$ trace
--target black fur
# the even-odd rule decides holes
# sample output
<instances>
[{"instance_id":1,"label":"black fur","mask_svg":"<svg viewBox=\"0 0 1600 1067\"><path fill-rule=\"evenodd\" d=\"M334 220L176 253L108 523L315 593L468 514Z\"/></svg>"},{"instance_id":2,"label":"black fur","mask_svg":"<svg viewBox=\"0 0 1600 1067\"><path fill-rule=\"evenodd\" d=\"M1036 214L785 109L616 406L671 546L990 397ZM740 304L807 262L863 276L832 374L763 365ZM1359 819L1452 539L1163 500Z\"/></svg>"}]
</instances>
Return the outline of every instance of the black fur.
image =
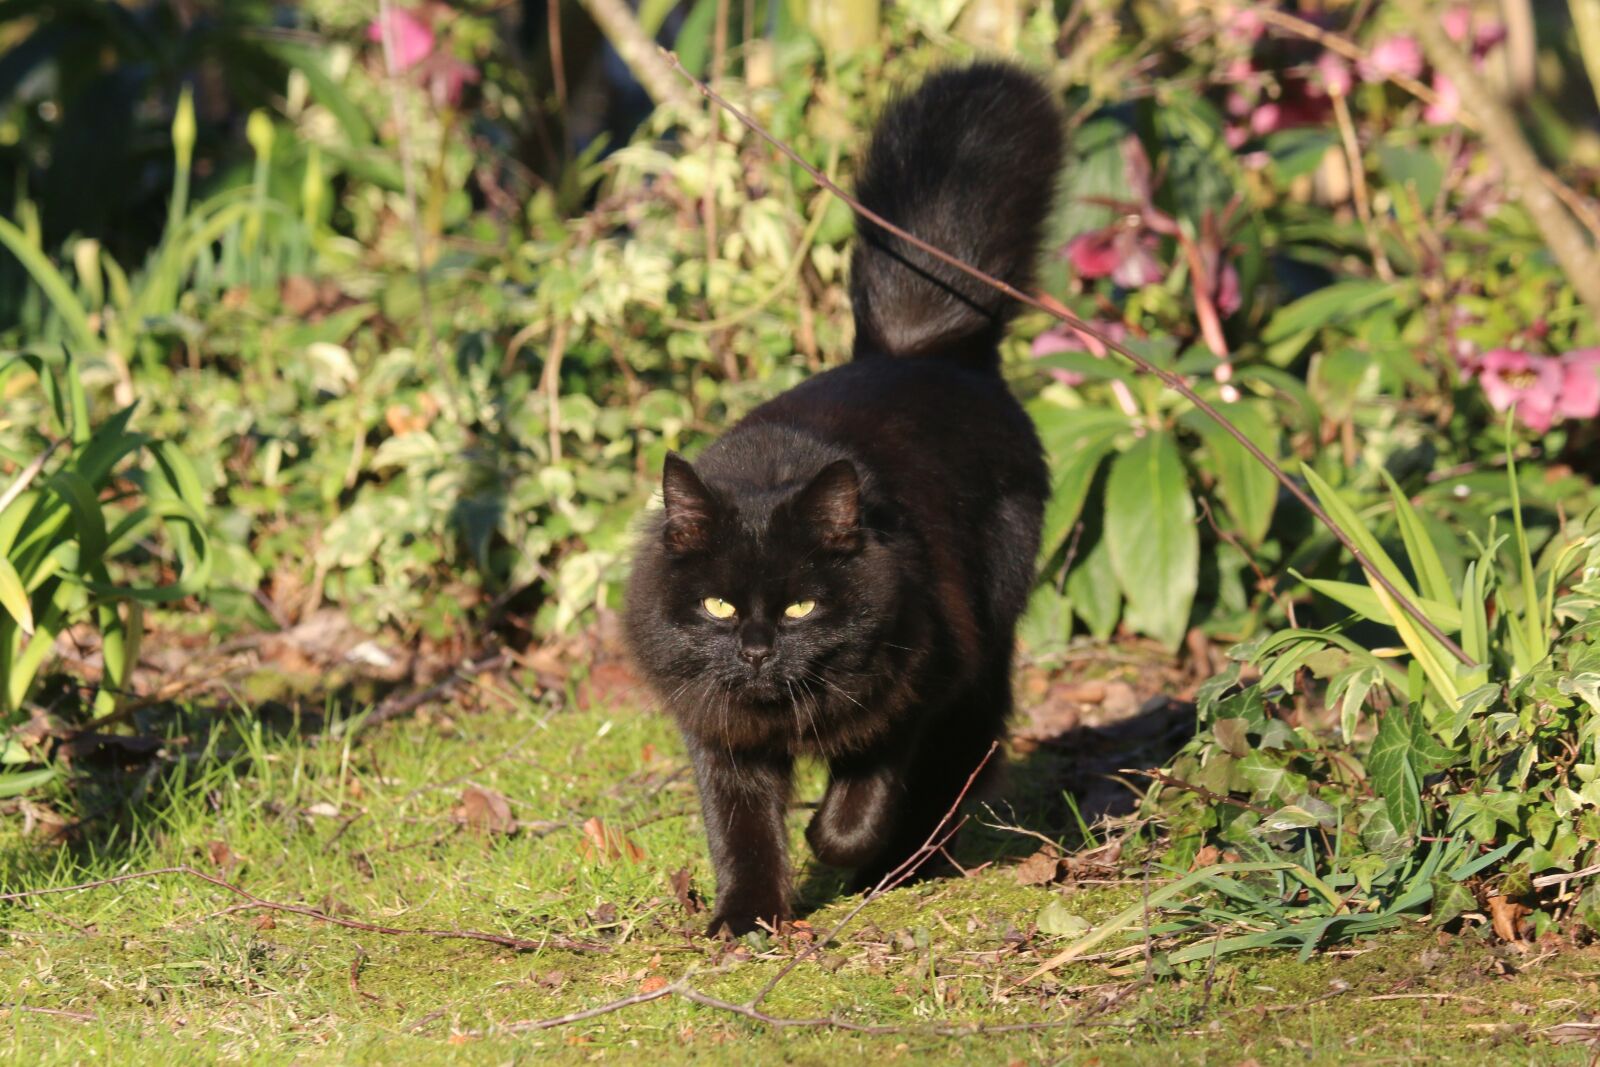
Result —
<instances>
[{"instance_id":1,"label":"black fur","mask_svg":"<svg viewBox=\"0 0 1600 1067\"><path fill-rule=\"evenodd\" d=\"M1010 674L1015 623L1029 593L1048 478L1034 427L999 375L997 345L1011 310L1003 299L879 232L862 234L853 261L852 293L858 333L853 362L819 375L753 411L691 465L673 455L663 475L664 510L650 521L640 543L628 592L627 631L636 660L680 725L695 766L719 893L709 931L740 933L791 914L784 826L792 763L802 753L825 759L831 780L806 837L822 862L856 870L857 885L870 885L920 847L992 741L1002 736L1011 704ZM869 209L1020 287L1028 284L1060 159L1060 114L1037 81L1010 66L988 63L938 73L884 112L858 190ZM713 618L706 597L734 606L732 618ZM805 618L786 618L786 605L815 602Z\"/></svg>"}]
</instances>

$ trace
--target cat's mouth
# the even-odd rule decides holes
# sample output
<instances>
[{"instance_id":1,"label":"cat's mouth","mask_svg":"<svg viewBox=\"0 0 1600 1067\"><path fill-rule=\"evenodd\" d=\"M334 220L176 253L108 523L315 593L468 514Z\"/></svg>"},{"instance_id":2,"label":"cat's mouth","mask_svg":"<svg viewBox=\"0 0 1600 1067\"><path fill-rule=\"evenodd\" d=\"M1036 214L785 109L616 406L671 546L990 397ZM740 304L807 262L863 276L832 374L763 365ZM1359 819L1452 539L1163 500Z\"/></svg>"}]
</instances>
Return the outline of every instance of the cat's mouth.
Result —
<instances>
[{"instance_id":1,"label":"cat's mouth","mask_svg":"<svg viewBox=\"0 0 1600 1067\"><path fill-rule=\"evenodd\" d=\"M748 703L759 706L763 710L781 710L793 704L790 690L777 675L769 670L745 679L739 690L741 697Z\"/></svg>"}]
</instances>

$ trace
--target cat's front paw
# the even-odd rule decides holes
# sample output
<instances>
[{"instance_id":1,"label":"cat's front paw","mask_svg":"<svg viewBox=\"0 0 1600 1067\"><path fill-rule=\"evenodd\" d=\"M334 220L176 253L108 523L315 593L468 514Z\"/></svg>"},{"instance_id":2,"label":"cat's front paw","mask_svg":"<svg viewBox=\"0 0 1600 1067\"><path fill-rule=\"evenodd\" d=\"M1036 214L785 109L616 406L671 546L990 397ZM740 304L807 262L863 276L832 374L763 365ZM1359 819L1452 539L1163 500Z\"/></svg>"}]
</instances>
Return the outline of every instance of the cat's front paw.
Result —
<instances>
[{"instance_id":1,"label":"cat's front paw","mask_svg":"<svg viewBox=\"0 0 1600 1067\"><path fill-rule=\"evenodd\" d=\"M725 903L720 899L706 930L706 936L712 938L737 937L766 926L775 929L790 916L786 902L741 896L731 896Z\"/></svg>"}]
</instances>

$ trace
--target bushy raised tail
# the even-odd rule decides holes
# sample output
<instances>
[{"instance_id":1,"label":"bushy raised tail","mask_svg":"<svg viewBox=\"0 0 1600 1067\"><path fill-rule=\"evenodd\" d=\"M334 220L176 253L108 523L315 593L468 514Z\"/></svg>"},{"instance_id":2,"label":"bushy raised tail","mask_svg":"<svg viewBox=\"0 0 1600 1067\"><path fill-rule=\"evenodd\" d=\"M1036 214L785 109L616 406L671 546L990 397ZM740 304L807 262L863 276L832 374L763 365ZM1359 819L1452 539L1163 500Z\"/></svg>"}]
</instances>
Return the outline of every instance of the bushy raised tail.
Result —
<instances>
[{"instance_id":1,"label":"bushy raised tail","mask_svg":"<svg viewBox=\"0 0 1600 1067\"><path fill-rule=\"evenodd\" d=\"M1035 262L1054 194L1063 146L1062 117L1049 92L1036 78L1007 63L981 62L932 74L915 91L892 102L880 118L857 183L857 197L869 209L921 239L1018 288L1031 286ZM995 366L995 348L1016 306L1008 297L858 217L858 236L852 260L851 296L856 326L855 356L949 355Z\"/></svg>"}]
</instances>

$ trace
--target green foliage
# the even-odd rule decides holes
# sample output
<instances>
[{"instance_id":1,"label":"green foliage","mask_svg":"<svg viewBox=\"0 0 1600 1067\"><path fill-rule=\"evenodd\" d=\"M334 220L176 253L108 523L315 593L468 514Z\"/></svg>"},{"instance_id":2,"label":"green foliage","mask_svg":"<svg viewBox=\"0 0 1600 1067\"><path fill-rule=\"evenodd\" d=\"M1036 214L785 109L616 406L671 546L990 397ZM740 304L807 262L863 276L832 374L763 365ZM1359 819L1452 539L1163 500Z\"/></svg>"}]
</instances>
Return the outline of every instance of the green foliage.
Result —
<instances>
[{"instance_id":1,"label":"green foliage","mask_svg":"<svg viewBox=\"0 0 1600 1067\"><path fill-rule=\"evenodd\" d=\"M23 406L18 382L35 395L25 407L40 414L38 438L54 438L31 455L15 483L5 491L0 516L0 690L0 723L10 728L35 712L28 699L60 635L83 622L97 629L102 655L102 678L92 709L101 716L115 713L127 694L127 679L138 659L146 605L172 603L207 592L212 568L206 498L190 462L177 447L131 430L132 405L98 422L92 420L78 361L70 355L54 359L28 354L0 362L0 388ZM42 785L55 771L46 769L0 775L0 795L10 795ZM0 764L34 763L40 755L12 736L0 748ZM168 582L150 580L162 570L174 574ZM158 535L168 551L152 557Z\"/></svg>"},{"instance_id":2,"label":"green foliage","mask_svg":"<svg viewBox=\"0 0 1600 1067\"><path fill-rule=\"evenodd\" d=\"M1230 671L1206 684L1199 700L1202 729L1170 766L1174 780L1236 799L1235 809L1202 805L1180 785L1153 791L1148 803L1175 826L1174 857L1186 858L1207 842L1251 856L1294 858L1349 895L1340 906L1387 916L1430 907L1434 923L1444 923L1494 894L1530 902L1536 924L1552 924L1560 909L1533 889L1535 876L1585 867L1600 857L1600 782L1596 781L1600 724L1600 510L1561 525L1534 558L1526 535L1515 466L1507 464L1512 537L1466 530L1458 538L1477 556L1452 588L1439 549L1412 500L1390 479L1387 504L1404 546L1403 571L1343 496L1310 473L1311 484L1341 527L1403 592L1419 599L1430 618L1458 639L1473 663L1463 665L1413 622L1378 585L1316 585L1357 615L1326 630L1285 630L1238 648ZM1347 637L1357 620L1380 623L1400 640L1399 647L1369 649ZM1308 676L1326 682L1327 715L1317 716L1304 699ZM1260 674L1241 686L1246 665Z\"/></svg>"}]
</instances>

